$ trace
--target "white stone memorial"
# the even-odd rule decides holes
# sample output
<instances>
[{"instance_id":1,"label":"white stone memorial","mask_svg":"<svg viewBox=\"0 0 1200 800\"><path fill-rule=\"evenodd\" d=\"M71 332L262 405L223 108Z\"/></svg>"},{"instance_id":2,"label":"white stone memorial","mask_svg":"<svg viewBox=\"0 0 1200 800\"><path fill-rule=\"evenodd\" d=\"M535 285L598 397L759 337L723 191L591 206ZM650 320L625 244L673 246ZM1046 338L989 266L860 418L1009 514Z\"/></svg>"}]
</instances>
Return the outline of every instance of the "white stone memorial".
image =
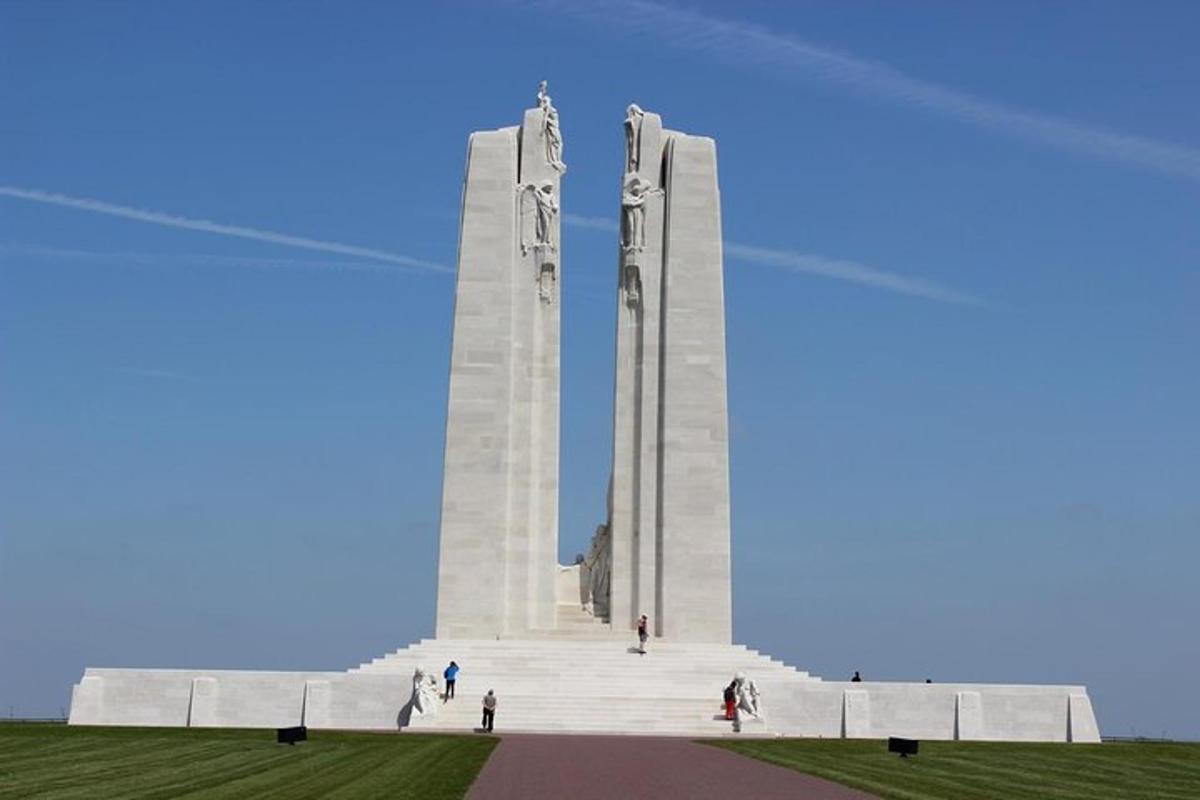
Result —
<instances>
[{"instance_id":1,"label":"white stone memorial","mask_svg":"<svg viewBox=\"0 0 1200 800\"><path fill-rule=\"evenodd\" d=\"M71 724L398 730L471 730L477 721L474 702L438 700L436 675L423 666L459 662L458 693L473 698L492 688L504 703L503 730L718 735L732 731L721 710L722 691L734 673L741 720L752 720L755 733L798 736L1083 742L1100 741L1091 705L1084 686L827 682L732 642L728 433L721 215L714 140L666 130L659 116L630 104L623 123L626 147L620 186L620 234L615 286L617 336L612 463L607 520L598 527L587 555L577 565L557 565L562 248L559 223L564 143L558 112L543 81L520 126L471 134L462 202L442 498L435 636L341 673L89 668L72 692ZM655 641L645 656L630 653L636 621L644 613Z\"/></svg>"}]
</instances>

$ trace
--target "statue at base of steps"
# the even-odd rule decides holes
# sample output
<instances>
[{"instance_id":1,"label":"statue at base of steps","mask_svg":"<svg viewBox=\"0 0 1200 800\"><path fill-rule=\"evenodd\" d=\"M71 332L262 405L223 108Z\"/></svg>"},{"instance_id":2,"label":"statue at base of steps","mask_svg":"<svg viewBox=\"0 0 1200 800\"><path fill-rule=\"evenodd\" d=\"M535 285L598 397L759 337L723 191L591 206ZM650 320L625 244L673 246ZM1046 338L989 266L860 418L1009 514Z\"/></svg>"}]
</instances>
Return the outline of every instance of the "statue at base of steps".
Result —
<instances>
[{"instance_id":1,"label":"statue at base of steps","mask_svg":"<svg viewBox=\"0 0 1200 800\"><path fill-rule=\"evenodd\" d=\"M761 693L754 681L750 679L742 672L738 672L734 679L738 715L744 713L755 719L761 719L763 715L761 703Z\"/></svg>"},{"instance_id":2,"label":"statue at base of steps","mask_svg":"<svg viewBox=\"0 0 1200 800\"><path fill-rule=\"evenodd\" d=\"M422 666L418 666L414 672L413 679L411 702L412 714L429 717L436 716L438 707L437 698L437 680L435 676L426 672Z\"/></svg>"}]
</instances>

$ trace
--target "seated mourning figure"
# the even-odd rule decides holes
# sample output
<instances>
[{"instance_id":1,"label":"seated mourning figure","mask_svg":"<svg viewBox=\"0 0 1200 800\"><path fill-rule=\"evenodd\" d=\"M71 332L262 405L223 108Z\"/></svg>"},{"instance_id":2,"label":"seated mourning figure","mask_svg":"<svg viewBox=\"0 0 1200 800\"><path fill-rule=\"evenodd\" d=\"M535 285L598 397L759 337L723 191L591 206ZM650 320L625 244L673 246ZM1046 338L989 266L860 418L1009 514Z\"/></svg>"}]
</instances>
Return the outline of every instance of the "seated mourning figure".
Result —
<instances>
[{"instance_id":1,"label":"seated mourning figure","mask_svg":"<svg viewBox=\"0 0 1200 800\"><path fill-rule=\"evenodd\" d=\"M739 714L747 714L753 718L758 719L762 717L761 694L753 680L747 678L744 673L738 672L734 678L737 707Z\"/></svg>"},{"instance_id":2,"label":"seated mourning figure","mask_svg":"<svg viewBox=\"0 0 1200 800\"><path fill-rule=\"evenodd\" d=\"M422 666L418 666L414 672L411 701L412 713L422 716L435 716L439 705L437 701L437 680L435 676L427 672Z\"/></svg>"},{"instance_id":3,"label":"seated mourning figure","mask_svg":"<svg viewBox=\"0 0 1200 800\"><path fill-rule=\"evenodd\" d=\"M607 619L609 612L611 565L611 542L608 524L598 525L592 540L588 553L583 562L584 569L580 572L587 577L586 596L584 608L598 618Z\"/></svg>"}]
</instances>

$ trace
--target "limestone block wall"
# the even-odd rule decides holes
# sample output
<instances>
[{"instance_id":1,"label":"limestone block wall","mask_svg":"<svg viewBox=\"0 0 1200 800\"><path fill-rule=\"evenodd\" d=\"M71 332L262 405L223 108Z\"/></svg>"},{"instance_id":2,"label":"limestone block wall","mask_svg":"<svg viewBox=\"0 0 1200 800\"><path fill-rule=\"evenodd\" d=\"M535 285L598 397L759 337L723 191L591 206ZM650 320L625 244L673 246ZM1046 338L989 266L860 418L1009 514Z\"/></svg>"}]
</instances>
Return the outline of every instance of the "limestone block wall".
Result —
<instances>
[{"instance_id":1,"label":"limestone block wall","mask_svg":"<svg viewBox=\"0 0 1200 800\"><path fill-rule=\"evenodd\" d=\"M438 578L437 636L494 635L505 628L508 587L507 540L513 442L510 415L511 374L514 368L512 295L517 227L515 196L518 151L517 128L474 133L469 140L461 219L445 449Z\"/></svg>"},{"instance_id":2,"label":"limestone block wall","mask_svg":"<svg viewBox=\"0 0 1200 800\"><path fill-rule=\"evenodd\" d=\"M494 637L555 626L555 571L557 566L561 253L557 209L561 173L547 162L543 110L529 109L522 126L472 134L469 143L461 218L445 452L438 576L437 633L439 637ZM544 213L546 202L555 204L555 213Z\"/></svg>"},{"instance_id":3,"label":"limestone block wall","mask_svg":"<svg viewBox=\"0 0 1200 800\"><path fill-rule=\"evenodd\" d=\"M934 740L1078 742L1100 742L1100 734L1085 686L1041 685L939 684L881 682L845 683L824 682L808 684L768 680L760 682L770 728L791 735L833 738L883 738L890 736Z\"/></svg>"},{"instance_id":4,"label":"limestone block wall","mask_svg":"<svg viewBox=\"0 0 1200 800\"><path fill-rule=\"evenodd\" d=\"M150 670L89 668L80 683L73 687L69 724L76 725L273 728L306 725L317 728L396 730L406 721L401 718L411 694L411 675L352 676L341 672L286 672L214 670Z\"/></svg>"},{"instance_id":5,"label":"limestone block wall","mask_svg":"<svg viewBox=\"0 0 1200 800\"><path fill-rule=\"evenodd\" d=\"M720 208L715 142L710 138L676 134L670 138L667 168L661 363L659 511L661 528L659 602L663 636L683 641L729 643L732 636L732 604L730 562L730 507L723 267Z\"/></svg>"}]
</instances>

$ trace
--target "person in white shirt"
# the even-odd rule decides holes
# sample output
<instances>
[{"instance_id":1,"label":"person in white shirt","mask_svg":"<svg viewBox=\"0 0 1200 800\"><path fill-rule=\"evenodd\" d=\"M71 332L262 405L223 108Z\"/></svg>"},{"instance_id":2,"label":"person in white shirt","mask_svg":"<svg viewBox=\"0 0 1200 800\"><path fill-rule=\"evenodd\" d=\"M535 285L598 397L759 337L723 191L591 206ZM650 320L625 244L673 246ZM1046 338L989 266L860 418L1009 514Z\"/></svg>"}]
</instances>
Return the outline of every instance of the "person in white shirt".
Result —
<instances>
[{"instance_id":1,"label":"person in white shirt","mask_svg":"<svg viewBox=\"0 0 1200 800\"><path fill-rule=\"evenodd\" d=\"M489 689L483 699L482 722L482 726L483 730L489 733L493 731L495 710L497 705L497 699L493 690Z\"/></svg>"}]
</instances>

